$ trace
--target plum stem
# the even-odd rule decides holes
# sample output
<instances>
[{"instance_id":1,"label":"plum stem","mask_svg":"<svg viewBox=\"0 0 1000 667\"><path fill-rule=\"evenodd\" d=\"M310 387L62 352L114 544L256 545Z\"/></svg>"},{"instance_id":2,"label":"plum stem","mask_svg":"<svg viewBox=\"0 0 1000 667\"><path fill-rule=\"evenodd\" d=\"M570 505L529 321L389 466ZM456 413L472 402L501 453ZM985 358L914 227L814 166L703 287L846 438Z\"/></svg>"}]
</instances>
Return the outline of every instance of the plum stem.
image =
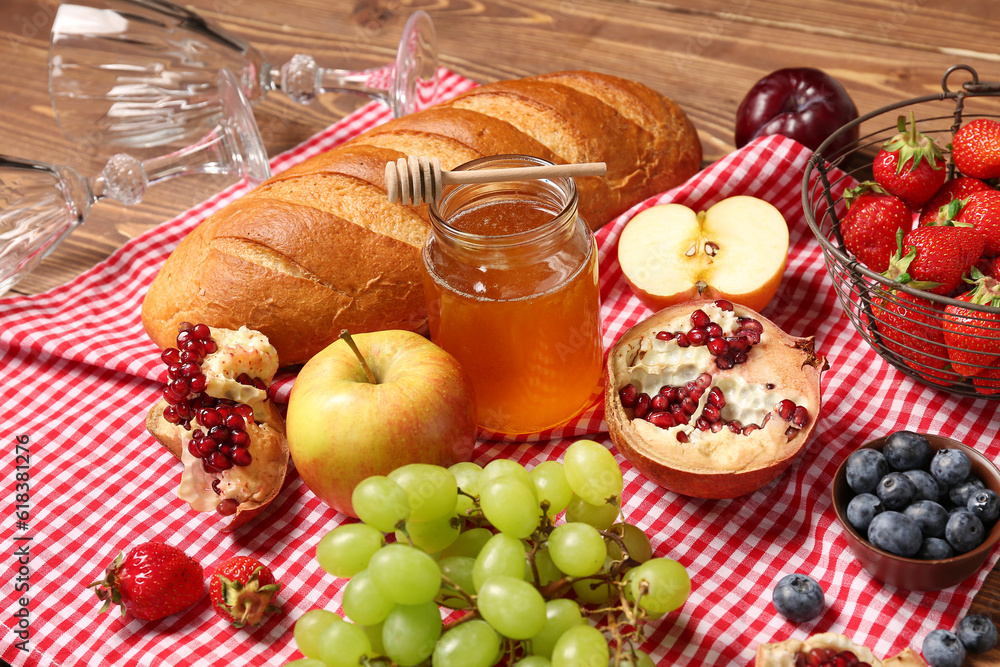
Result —
<instances>
[{"instance_id":1,"label":"plum stem","mask_svg":"<svg viewBox=\"0 0 1000 667\"><path fill-rule=\"evenodd\" d=\"M361 365L364 370L368 380L372 384L378 384L375 376L358 347L351 336L348 330L346 328L341 330L339 337L350 347L357 357Z\"/></svg>"}]
</instances>

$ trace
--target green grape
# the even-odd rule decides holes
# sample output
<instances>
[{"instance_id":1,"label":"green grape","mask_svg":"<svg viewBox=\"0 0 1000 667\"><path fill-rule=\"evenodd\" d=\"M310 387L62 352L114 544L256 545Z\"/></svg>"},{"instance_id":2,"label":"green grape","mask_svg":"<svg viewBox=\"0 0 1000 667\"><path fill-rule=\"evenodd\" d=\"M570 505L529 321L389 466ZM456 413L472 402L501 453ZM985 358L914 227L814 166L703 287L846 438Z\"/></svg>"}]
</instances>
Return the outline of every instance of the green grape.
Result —
<instances>
[{"instance_id":1,"label":"green grape","mask_svg":"<svg viewBox=\"0 0 1000 667\"><path fill-rule=\"evenodd\" d=\"M480 491L480 506L486 519L500 531L520 539L526 538L532 534L538 526L542 514L534 493L534 488L513 477L500 477L483 482Z\"/></svg>"},{"instance_id":2,"label":"green grape","mask_svg":"<svg viewBox=\"0 0 1000 667\"><path fill-rule=\"evenodd\" d=\"M339 526L328 532L317 545L315 556L318 563L324 570L335 577L348 578L365 569L371 556L384 545L383 533L365 523L352 523Z\"/></svg>"},{"instance_id":3,"label":"green grape","mask_svg":"<svg viewBox=\"0 0 1000 667\"><path fill-rule=\"evenodd\" d=\"M541 656L534 655L528 656L516 662L513 667L550 667L552 663L549 659Z\"/></svg>"},{"instance_id":4,"label":"green grape","mask_svg":"<svg viewBox=\"0 0 1000 667\"><path fill-rule=\"evenodd\" d=\"M526 558L526 552L524 544L518 539L504 533L497 533L484 546L475 560L473 572L474 587L477 592L486 579L492 576L501 575L520 578L524 577Z\"/></svg>"},{"instance_id":5,"label":"green grape","mask_svg":"<svg viewBox=\"0 0 1000 667\"><path fill-rule=\"evenodd\" d=\"M577 602L564 598L550 600L545 603L546 613L546 622L542 630L531 638L531 653L536 656L540 656L549 659L558 640L566 630L585 623Z\"/></svg>"},{"instance_id":6,"label":"green grape","mask_svg":"<svg viewBox=\"0 0 1000 667\"><path fill-rule=\"evenodd\" d=\"M529 639L543 629L546 621L546 610L545 601L540 592L531 584L519 578L502 576L490 576L484 581L477 594L477 605L482 618L502 635L512 639Z\"/></svg>"},{"instance_id":7,"label":"green grape","mask_svg":"<svg viewBox=\"0 0 1000 667\"><path fill-rule=\"evenodd\" d=\"M469 511L474 507L474 499L468 496L478 496L480 475L483 469L477 464L470 462L458 462L447 469L455 476L459 490L463 492L458 494L455 511L460 516L467 516Z\"/></svg>"},{"instance_id":8,"label":"green grape","mask_svg":"<svg viewBox=\"0 0 1000 667\"><path fill-rule=\"evenodd\" d=\"M630 653L628 652L619 659L616 667L655 667L655 663L648 654L640 650L633 649Z\"/></svg>"},{"instance_id":9,"label":"green grape","mask_svg":"<svg viewBox=\"0 0 1000 667\"><path fill-rule=\"evenodd\" d=\"M554 528L548 538L548 550L555 565L563 572L572 577L587 577L600 571L607 556L607 548L603 538L596 528L586 523L574 522L560 525Z\"/></svg>"},{"instance_id":10,"label":"green grape","mask_svg":"<svg viewBox=\"0 0 1000 667\"><path fill-rule=\"evenodd\" d=\"M593 626L587 625L580 625L567 629L555 644L551 659L552 667L606 667L610 659L610 650L603 634Z\"/></svg>"},{"instance_id":11,"label":"green grape","mask_svg":"<svg viewBox=\"0 0 1000 667\"><path fill-rule=\"evenodd\" d=\"M533 489L533 484L529 472L520 464L515 461L508 459L499 458L491 461L484 467L479 479L480 490L487 481L504 477L514 477Z\"/></svg>"},{"instance_id":12,"label":"green grape","mask_svg":"<svg viewBox=\"0 0 1000 667\"><path fill-rule=\"evenodd\" d=\"M442 631L442 621L438 605L432 601L415 605L398 605L384 621L382 639L386 655L401 667L411 667L422 662L431 656Z\"/></svg>"},{"instance_id":13,"label":"green grape","mask_svg":"<svg viewBox=\"0 0 1000 667\"><path fill-rule=\"evenodd\" d=\"M395 606L395 602L385 597L375 584L367 570L363 570L350 579L344 589L341 606L344 613L358 625L366 626L381 623Z\"/></svg>"},{"instance_id":14,"label":"green grape","mask_svg":"<svg viewBox=\"0 0 1000 667\"><path fill-rule=\"evenodd\" d=\"M382 635L383 623L379 623L373 625L361 626L366 635L371 642L373 654L384 655L385 652L382 640Z\"/></svg>"},{"instance_id":15,"label":"green grape","mask_svg":"<svg viewBox=\"0 0 1000 667\"><path fill-rule=\"evenodd\" d=\"M573 494L572 490L566 480L563 465L557 461L545 461L531 470L530 475L540 504L547 500L549 504L547 512L550 518L555 517L566 508Z\"/></svg>"},{"instance_id":16,"label":"green grape","mask_svg":"<svg viewBox=\"0 0 1000 667\"><path fill-rule=\"evenodd\" d=\"M601 444L591 440L579 440L569 446L564 456L564 470L566 479L573 492L592 505L602 505L610 499L620 499L623 489L623 480L621 470L612 453Z\"/></svg>"},{"instance_id":17,"label":"green grape","mask_svg":"<svg viewBox=\"0 0 1000 667\"><path fill-rule=\"evenodd\" d=\"M332 623L319 638L319 658L329 667L356 667L364 656L372 654L371 642L361 627L348 622Z\"/></svg>"},{"instance_id":18,"label":"green grape","mask_svg":"<svg viewBox=\"0 0 1000 667\"><path fill-rule=\"evenodd\" d=\"M648 537L645 532L636 526L631 524L616 523L607 530L621 536L630 558L640 563L648 561L652 556L652 548ZM614 560L621 560L623 554L617 542L608 539L607 546L608 555Z\"/></svg>"},{"instance_id":19,"label":"green grape","mask_svg":"<svg viewBox=\"0 0 1000 667\"><path fill-rule=\"evenodd\" d=\"M370 476L359 483L352 493L352 507L362 522L384 533L392 532L399 525L411 516L411 509L406 491L392 480L384 476Z\"/></svg>"},{"instance_id":20,"label":"green grape","mask_svg":"<svg viewBox=\"0 0 1000 667\"><path fill-rule=\"evenodd\" d=\"M446 468L430 464L415 463L402 466L389 473L388 477L405 490L412 511L409 519L415 521L425 521L451 515L457 506L457 482L455 476Z\"/></svg>"},{"instance_id":21,"label":"green grape","mask_svg":"<svg viewBox=\"0 0 1000 667\"><path fill-rule=\"evenodd\" d=\"M462 520L456 515L452 514L440 518L417 522L409 519L405 524L405 532L401 530L396 531L397 541L407 543L407 536L415 546L430 554L437 553L454 542L460 534Z\"/></svg>"},{"instance_id":22,"label":"green grape","mask_svg":"<svg viewBox=\"0 0 1000 667\"><path fill-rule=\"evenodd\" d=\"M572 585L572 587L577 596L584 604L599 605L608 602L612 597L616 590L614 586L605 579L591 578L576 580Z\"/></svg>"},{"instance_id":23,"label":"green grape","mask_svg":"<svg viewBox=\"0 0 1000 667\"><path fill-rule=\"evenodd\" d=\"M653 615L658 616L674 610L682 606L691 592L690 578L681 563L668 558L654 558L629 571L625 578L625 589L627 599L634 604L638 599L638 606Z\"/></svg>"},{"instance_id":24,"label":"green grape","mask_svg":"<svg viewBox=\"0 0 1000 667\"><path fill-rule=\"evenodd\" d=\"M398 604L409 605L419 604L433 599L440 587L441 580L439 567L432 557L417 548L397 543L385 546L372 557L367 571L378 588L385 597Z\"/></svg>"},{"instance_id":25,"label":"green grape","mask_svg":"<svg viewBox=\"0 0 1000 667\"><path fill-rule=\"evenodd\" d=\"M534 557L535 563L535 567L538 573L538 579L537 584L543 586L554 581L561 579L564 575L554 563L548 549L543 548L536 551ZM530 567L526 562L527 571L526 580L534 580L534 573L531 572Z\"/></svg>"},{"instance_id":26,"label":"green grape","mask_svg":"<svg viewBox=\"0 0 1000 667\"><path fill-rule=\"evenodd\" d=\"M285 663L283 667L326 667L326 663L321 660L313 658L304 658Z\"/></svg>"},{"instance_id":27,"label":"green grape","mask_svg":"<svg viewBox=\"0 0 1000 667\"><path fill-rule=\"evenodd\" d=\"M319 658L319 638L330 625L343 620L339 615L331 611L323 609L311 609L303 614L295 623L293 633L298 650L304 655L311 658Z\"/></svg>"},{"instance_id":28,"label":"green grape","mask_svg":"<svg viewBox=\"0 0 1000 667\"><path fill-rule=\"evenodd\" d=\"M485 528L473 528L461 532L453 543L440 552L441 559L454 556L466 556L474 558L478 555L485 544L493 537L493 533Z\"/></svg>"},{"instance_id":29,"label":"green grape","mask_svg":"<svg viewBox=\"0 0 1000 667\"><path fill-rule=\"evenodd\" d=\"M599 530L607 530L619 518L619 507L617 503L607 503L599 505L592 505L574 494L566 509L565 522L582 522L593 526Z\"/></svg>"},{"instance_id":30,"label":"green grape","mask_svg":"<svg viewBox=\"0 0 1000 667\"><path fill-rule=\"evenodd\" d=\"M441 637L434 650L432 660L433 667L488 667L494 664L500 645L500 638L492 627L484 620L474 619L454 626Z\"/></svg>"},{"instance_id":31,"label":"green grape","mask_svg":"<svg viewBox=\"0 0 1000 667\"><path fill-rule=\"evenodd\" d=\"M442 585L436 598L441 605L455 609L464 609L469 608L469 603L466 597L461 594L460 590L470 595L475 592L473 573L475 562L474 558L463 556L451 556L440 560L438 564L442 574ZM446 582L451 581L453 585Z\"/></svg>"}]
</instances>

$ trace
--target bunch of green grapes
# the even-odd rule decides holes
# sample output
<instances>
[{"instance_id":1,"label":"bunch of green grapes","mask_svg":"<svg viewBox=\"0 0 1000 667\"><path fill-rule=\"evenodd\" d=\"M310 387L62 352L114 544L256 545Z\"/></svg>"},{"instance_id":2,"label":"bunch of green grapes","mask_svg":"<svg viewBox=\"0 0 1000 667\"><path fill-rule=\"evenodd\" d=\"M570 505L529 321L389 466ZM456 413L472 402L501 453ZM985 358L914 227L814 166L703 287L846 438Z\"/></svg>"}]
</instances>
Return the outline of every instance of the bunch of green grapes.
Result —
<instances>
[{"instance_id":1,"label":"bunch of green grapes","mask_svg":"<svg viewBox=\"0 0 1000 667\"><path fill-rule=\"evenodd\" d=\"M325 535L316 548L317 562L330 574L347 579L341 606L345 618L329 610L311 609L295 622L294 634L298 648L307 658L288 663L289 667L352 667L363 665L458 667L488 667L499 663L521 667L613 665L636 667L654 664L640 649L645 622L681 607L690 593L690 580L683 566L671 559L653 557L650 541L642 530L621 520L622 473L612 454L599 443L583 439L568 446L563 463L547 460L529 471L514 461L499 458L482 467L465 461L448 468L424 464L402 465L387 476L370 476L356 487L351 502L361 522L341 525ZM442 617L458 617L444 625ZM565 521L554 522L565 511Z\"/></svg>"}]
</instances>

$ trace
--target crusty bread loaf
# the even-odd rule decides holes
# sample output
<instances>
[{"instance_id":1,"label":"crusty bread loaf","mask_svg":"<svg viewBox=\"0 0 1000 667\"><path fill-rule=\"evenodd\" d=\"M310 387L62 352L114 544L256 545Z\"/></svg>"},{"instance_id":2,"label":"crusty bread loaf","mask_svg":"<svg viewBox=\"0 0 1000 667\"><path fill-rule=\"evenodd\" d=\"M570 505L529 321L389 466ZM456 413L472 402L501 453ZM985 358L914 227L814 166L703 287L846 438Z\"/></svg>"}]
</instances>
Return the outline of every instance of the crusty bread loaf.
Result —
<instances>
[{"instance_id":1,"label":"crusty bread loaf","mask_svg":"<svg viewBox=\"0 0 1000 667\"><path fill-rule=\"evenodd\" d=\"M429 231L427 208L389 204L384 185L384 164L406 155L437 156L446 170L481 156L513 153L537 156L555 162L606 162L607 176L578 178L580 213L592 228L599 227L635 203L684 181L700 168L701 146L694 127L677 104L641 84L607 75L585 72L562 72L480 86L434 108L392 120L339 147L277 175L200 224L170 256L143 302L142 321L150 337L161 347L172 344L180 322L187 321L234 329L244 325L265 333L286 365L302 363L336 339L342 327L357 332L396 328L426 332L426 311L421 280L421 249Z\"/></svg>"}]
</instances>

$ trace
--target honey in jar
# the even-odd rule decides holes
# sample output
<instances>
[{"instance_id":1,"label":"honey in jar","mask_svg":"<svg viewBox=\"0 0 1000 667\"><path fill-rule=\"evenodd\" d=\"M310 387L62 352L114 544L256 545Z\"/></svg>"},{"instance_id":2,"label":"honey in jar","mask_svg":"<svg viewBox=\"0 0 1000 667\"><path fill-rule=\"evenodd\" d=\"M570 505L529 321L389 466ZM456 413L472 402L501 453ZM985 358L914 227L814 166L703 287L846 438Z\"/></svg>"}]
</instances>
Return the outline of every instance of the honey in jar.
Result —
<instances>
[{"instance_id":1,"label":"honey in jar","mask_svg":"<svg viewBox=\"0 0 1000 667\"><path fill-rule=\"evenodd\" d=\"M573 179L557 179L462 185L447 189L442 199L431 206L432 232L424 249L425 284L431 339L458 359L474 384L481 428L506 434L533 433L562 424L588 406L598 393L603 358L600 327L596 245L590 229L577 213L577 193ZM469 162L458 169L517 167L550 164L541 159L523 156L496 156Z\"/></svg>"}]
</instances>

